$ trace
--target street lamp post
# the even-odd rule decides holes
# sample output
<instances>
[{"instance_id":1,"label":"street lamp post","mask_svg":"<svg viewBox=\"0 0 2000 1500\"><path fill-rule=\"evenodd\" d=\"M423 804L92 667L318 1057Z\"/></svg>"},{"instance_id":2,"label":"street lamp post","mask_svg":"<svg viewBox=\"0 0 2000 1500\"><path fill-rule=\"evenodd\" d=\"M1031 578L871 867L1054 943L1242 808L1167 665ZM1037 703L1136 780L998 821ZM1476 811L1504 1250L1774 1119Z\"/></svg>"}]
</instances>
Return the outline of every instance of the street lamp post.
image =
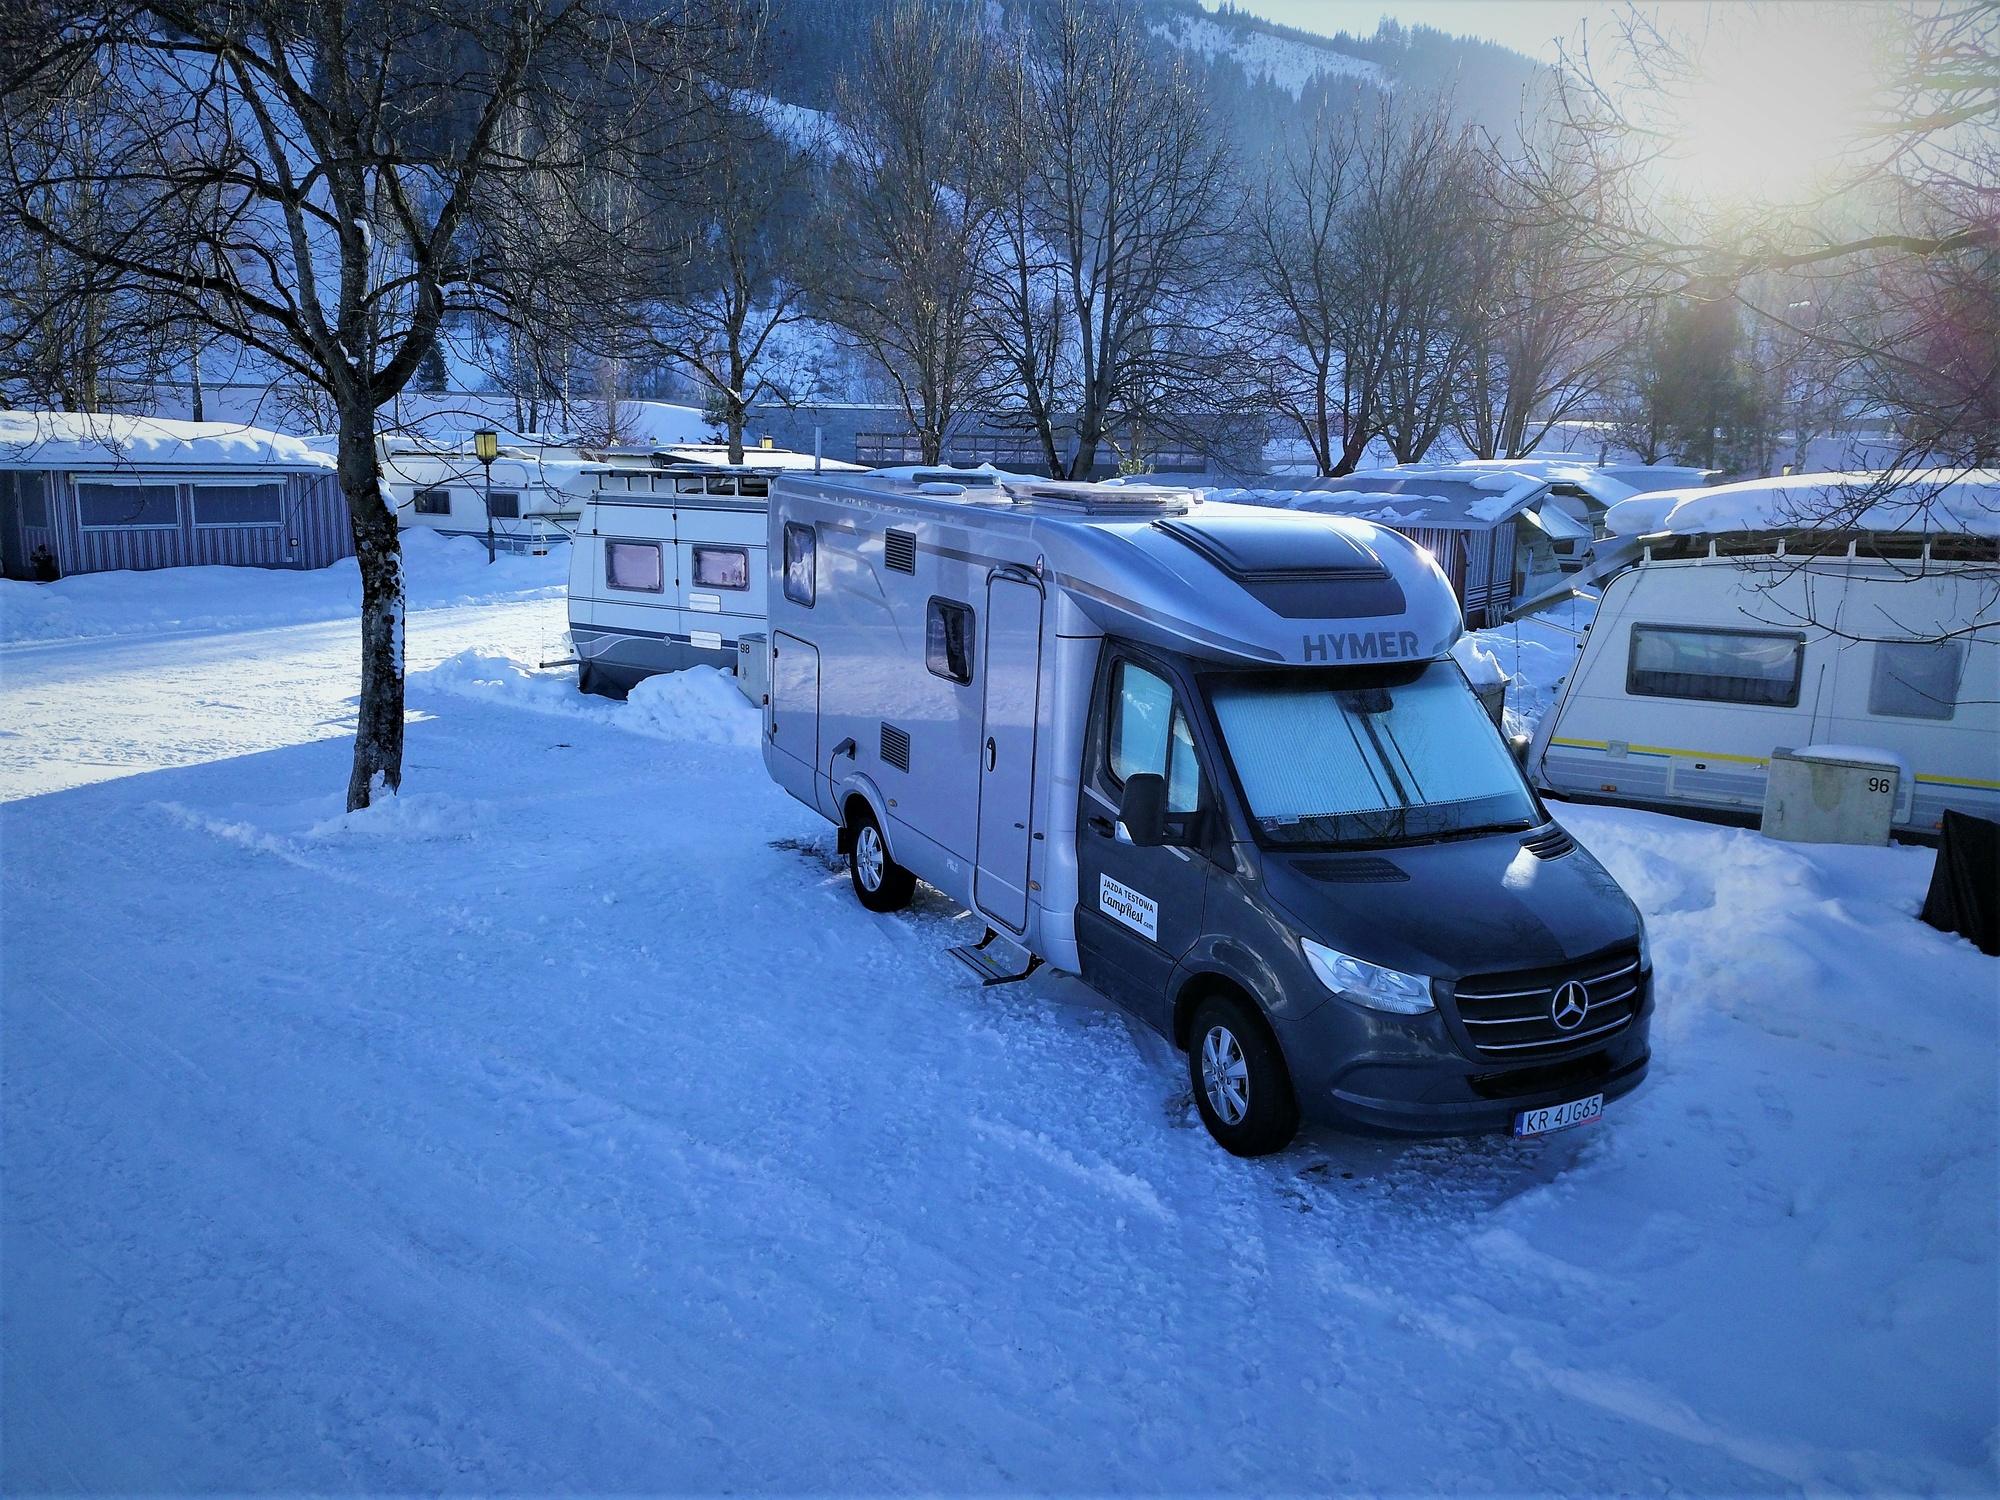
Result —
<instances>
[{"instance_id":1,"label":"street lamp post","mask_svg":"<svg viewBox=\"0 0 2000 1500\"><path fill-rule=\"evenodd\" d=\"M491 501L491 468L498 451L498 432L491 429L479 429L473 433L475 454L484 467L485 489L486 536L490 565L494 562L496 549Z\"/></svg>"}]
</instances>

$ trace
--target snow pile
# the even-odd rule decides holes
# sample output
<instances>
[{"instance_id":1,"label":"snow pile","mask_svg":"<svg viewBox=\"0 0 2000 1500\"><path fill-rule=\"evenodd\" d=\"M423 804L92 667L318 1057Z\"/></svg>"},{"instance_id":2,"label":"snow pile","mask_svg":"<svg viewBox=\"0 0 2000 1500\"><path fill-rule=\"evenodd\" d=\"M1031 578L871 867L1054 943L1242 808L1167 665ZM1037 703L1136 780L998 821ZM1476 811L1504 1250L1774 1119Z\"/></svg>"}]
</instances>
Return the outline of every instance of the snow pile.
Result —
<instances>
[{"instance_id":1,"label":"snow pile","mask_svg":"<svg viewBox=\"0 0 2000 1500\"><path fill-rule=\"evenodd\" d=\"M537 669L501 653L474 649L462 651L435 666L410 675L410 694L416 699L439 693L582 720L675 742L755 748L761 741L760 715L736 686L733 675L705 666L648 678L633 687L625 703L578 691L575 667Z\"/></svg>"},{"instance_id":2,"label":"snow pile","mask_svg":"<svg viewBox=\"0 0 2000 1500\"><path fill-rule=\"evenodd\" d=\"M218 566L85 574L44 584L0 579L0 642L19 642L150 634L166 631L225 630L358 616L360 597L359 565L350 557L322 569L305 571ZM418 527L401 535L409 608L426 609L558 595L566 591L568 547L554 547L543 557L502 552L489 564L484 546L477 539L444 537Z\"/></svg>"},{"instance_id":3,"label":"snow pile","mask_svg":"<svg viewBox=\"0 0 2000 1500\"><path fill-rule=\"evenodd\" d=\"M1507 678L1506 730L1531 733L1560 698L1566 676L1579 658L1585 633L1596 612L1598 596L1579 594L1525 618L1469 633L1465 639L1493 657Z\"/></svg>"},{"instance_id":4,"label":"snow pile","mask_svg":"<svg viewBox=\"0 0 2000 1500\"><path fill-rule=\"evenodd\" d=\"M195 422L122 415L0 410L0 467L31 469L106 469L159 465L210 467L255 465L292 470L333 469L334 458L296 437L253 426L220 422Z\"/></svg>"},{"instance_id":5,"label":"snow pile","mask_svg":"<svg viewBox=\"0 0 2000 1500\"><path fill-rule=\"evenodd\" d=\"M1311 80L1326 74L1354 78L1385 90L1391 83L1379 65L1326 46L1253 29L1236 30L1205 17L1175 17L1167 24L1149 26L1150 32L1178 49L1194 53L1209 61L1225 56L1240 65L1247 78L1272 83L1297 99Z\"/></svg>"},{"instance_id":6,"label":"snow pile","mask_svg":"<svg viewBox=\"0 0 2000 1500\"><path fill-rule=\"evenodd\" d=\"M348 837L390 840L464 838L494 821L495 809L491 802L460 798L436 792L408 791L397 795L382 794L367 808L323 820L312 825L307 836L317 839Z\"/></svg>"},{"instance_id":7,"label":"snow pile","mask_svg":"<svg viewBox=\"0 0 2000 1500\"><path fill-rule=\"evenodd\" d=\"M1460 637L1451 648L1451 653L1475 689L1506 684L1509 680L1497 657L1476 634L1468 633Z\"/></svg>"},{"instance_id":8,"label":"snow pile","mask_svg":"<svg viewBox=\"0 0 2000 1500\"><path fill-rule=\"evenodd\" d=\"M1903 477L1886 495L1870 498L1885 476L1863 472L1798 474L1640 496L1611 507L1605 524L1617 535L1635 536L1660 531L1681 535L1818 530L1900 532L2000 537L2000 471L1923 471Z\"/></svg>"}]
</instances>

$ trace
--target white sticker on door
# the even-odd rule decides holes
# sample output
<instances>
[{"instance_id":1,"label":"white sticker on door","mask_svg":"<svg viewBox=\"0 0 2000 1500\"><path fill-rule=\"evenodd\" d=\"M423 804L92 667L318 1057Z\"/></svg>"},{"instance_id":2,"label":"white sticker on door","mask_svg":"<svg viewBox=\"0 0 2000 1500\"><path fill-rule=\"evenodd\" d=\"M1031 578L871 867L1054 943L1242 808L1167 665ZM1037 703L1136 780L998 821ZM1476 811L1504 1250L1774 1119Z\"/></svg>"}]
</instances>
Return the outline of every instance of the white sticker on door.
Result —
<instances>
[{"instance_id":1,"label":"white sticker on door","mask_svg":"<svg viewBox=\"0 0 2000 1500\"><path fill-rule=\"evenodd\" d=\"M1154 900L1124 885L1106 874L1100 873L1100 909L1115 920L1135 930L1151 940L1157 940L1157 905Z\"/></svg>"}]
</instances>

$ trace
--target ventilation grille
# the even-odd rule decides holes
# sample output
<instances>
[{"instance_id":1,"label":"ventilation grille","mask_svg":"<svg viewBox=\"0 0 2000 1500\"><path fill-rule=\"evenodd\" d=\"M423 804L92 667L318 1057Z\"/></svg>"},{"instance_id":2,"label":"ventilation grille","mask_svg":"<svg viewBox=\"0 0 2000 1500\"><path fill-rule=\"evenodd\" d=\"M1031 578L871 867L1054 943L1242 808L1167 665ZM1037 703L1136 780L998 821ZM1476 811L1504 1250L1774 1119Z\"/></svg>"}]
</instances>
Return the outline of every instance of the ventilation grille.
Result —
<instances>
[{"instance_id":1,"label":"ventilation grille","mask_svg":"<svg viewBox=\"0 0 2000 1500\"><path fill-rule=\"evenodd\" d=\"M1572 852L1576 847L1574 839L1560 825L1524 840L1522 847L1536 857L1545 860L1551 860Z\"/></svg>"},{"instance_id":2,"label":"ventilation grille","mask_svg":"<svg viewBox=\"0 0 2000 1500\"><path fill-rule=\"evenodd\" d=\"M884 722L880 728L880 756L884 762L904 772L909 771L911 741L907 731Z\"/></svg>"},{"instance_id":3,"label":"ventilation grille","mask_svg":"<svg viewBox=\"0 0 2000 1500\"><path fill-rule=\"evenodd\" d=\"M916 550L915 536L911 532L891 529L885 533L885 564L888 569L914 575Z\"/></svg>"},{"instance_id":4,"label":"ventilation grille","mask_svg":"<svg viewBox=\"0 0 2000 1500\"><path fill-rule=\"evenodd\" d=\"M1349 857L1300 858L1294 866L1298 871L1312 879L1329 882L1363 883L1372 882L1405 882L1410 878L1407 872L1389 860L1378 857Z\"/></svg>"}]
</instances>

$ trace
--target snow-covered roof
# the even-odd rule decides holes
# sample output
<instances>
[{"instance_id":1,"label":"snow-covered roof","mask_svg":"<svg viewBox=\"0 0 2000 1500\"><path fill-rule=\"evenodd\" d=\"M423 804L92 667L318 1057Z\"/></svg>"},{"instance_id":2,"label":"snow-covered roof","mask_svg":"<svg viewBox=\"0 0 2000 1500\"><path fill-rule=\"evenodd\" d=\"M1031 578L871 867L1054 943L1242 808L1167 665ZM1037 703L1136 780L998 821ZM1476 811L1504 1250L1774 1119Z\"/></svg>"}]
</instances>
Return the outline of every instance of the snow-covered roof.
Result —
<instances>
[{"instance_id":1,"label":"snow-covered roof","mask_svg":"<svg viewBox=\"0 0 2000 1500\"><path fill-rule=\"evenodd\" d=\"M656 451L662 456L678 462L715 467L739 467L752 470L811 470L853 472L865 471L865 466L787 449L745 445L741 465L732 464L727 444L671 444Z\"/></svg>"},{"instance_id":2,"label":"snow-covered roof","mask_svg":"<svg viewBox=\"0 0 2000 1500\"><path fill-rule=\"evenodd\" d=\"M1545 482L1571 485L1607 506L1638 492L1635 485L1613 476L1602 467L1585 458L1564 455L1537 455L1515 459L1473 459L1450 465L1403 465L1398 468L1434 469L1447 468L1462 470L1512 473L1538 478Z\"/></svg>"},{"instance_id":3,"label":"snow-covered roof","mask_svg":"<svg viewBox=\"0 0 2000 1500\"><path fill-rule=\"evenodd\" d=\"M1344 477L1316 479L1300 484L1293 508L1360 516L1389 524L1441 529L1483 529L1503 522L1545 492L1545 481L1536 475L1455 467L1418 470L1402 468L1354 473ZM1396 514L1380 513L1385 507Z\"/></svg>"},{"instance_id":4,"label":"snow-covered roof","mask_svg":"<svg viewBox=\"0 0 2000 1500\"><path fill-rule=\"evenodd\" d=\"M1604 517L1607 528L1619 535L1702 535L1820 531L1900 532L2000 537L2000 470L1924 471L1904 476L1885 494L1872 498L1885 476L1866 472L1792 475L1637 496L1613 506Z\"/></svg>"},{"instance_id":5,"label":"snow-covered roof","mask_svg":"<svg viewBox=\"0 0 2000 1500\"><path fill-rule=\"evenodd\" d=\"M126 415L0 410L0 469L101 470L124 468L213 468L251 465L284 470L317 470L334 468L334 457L291 435L236 423L184 421Z\"/></svg>"}]
</instances>

